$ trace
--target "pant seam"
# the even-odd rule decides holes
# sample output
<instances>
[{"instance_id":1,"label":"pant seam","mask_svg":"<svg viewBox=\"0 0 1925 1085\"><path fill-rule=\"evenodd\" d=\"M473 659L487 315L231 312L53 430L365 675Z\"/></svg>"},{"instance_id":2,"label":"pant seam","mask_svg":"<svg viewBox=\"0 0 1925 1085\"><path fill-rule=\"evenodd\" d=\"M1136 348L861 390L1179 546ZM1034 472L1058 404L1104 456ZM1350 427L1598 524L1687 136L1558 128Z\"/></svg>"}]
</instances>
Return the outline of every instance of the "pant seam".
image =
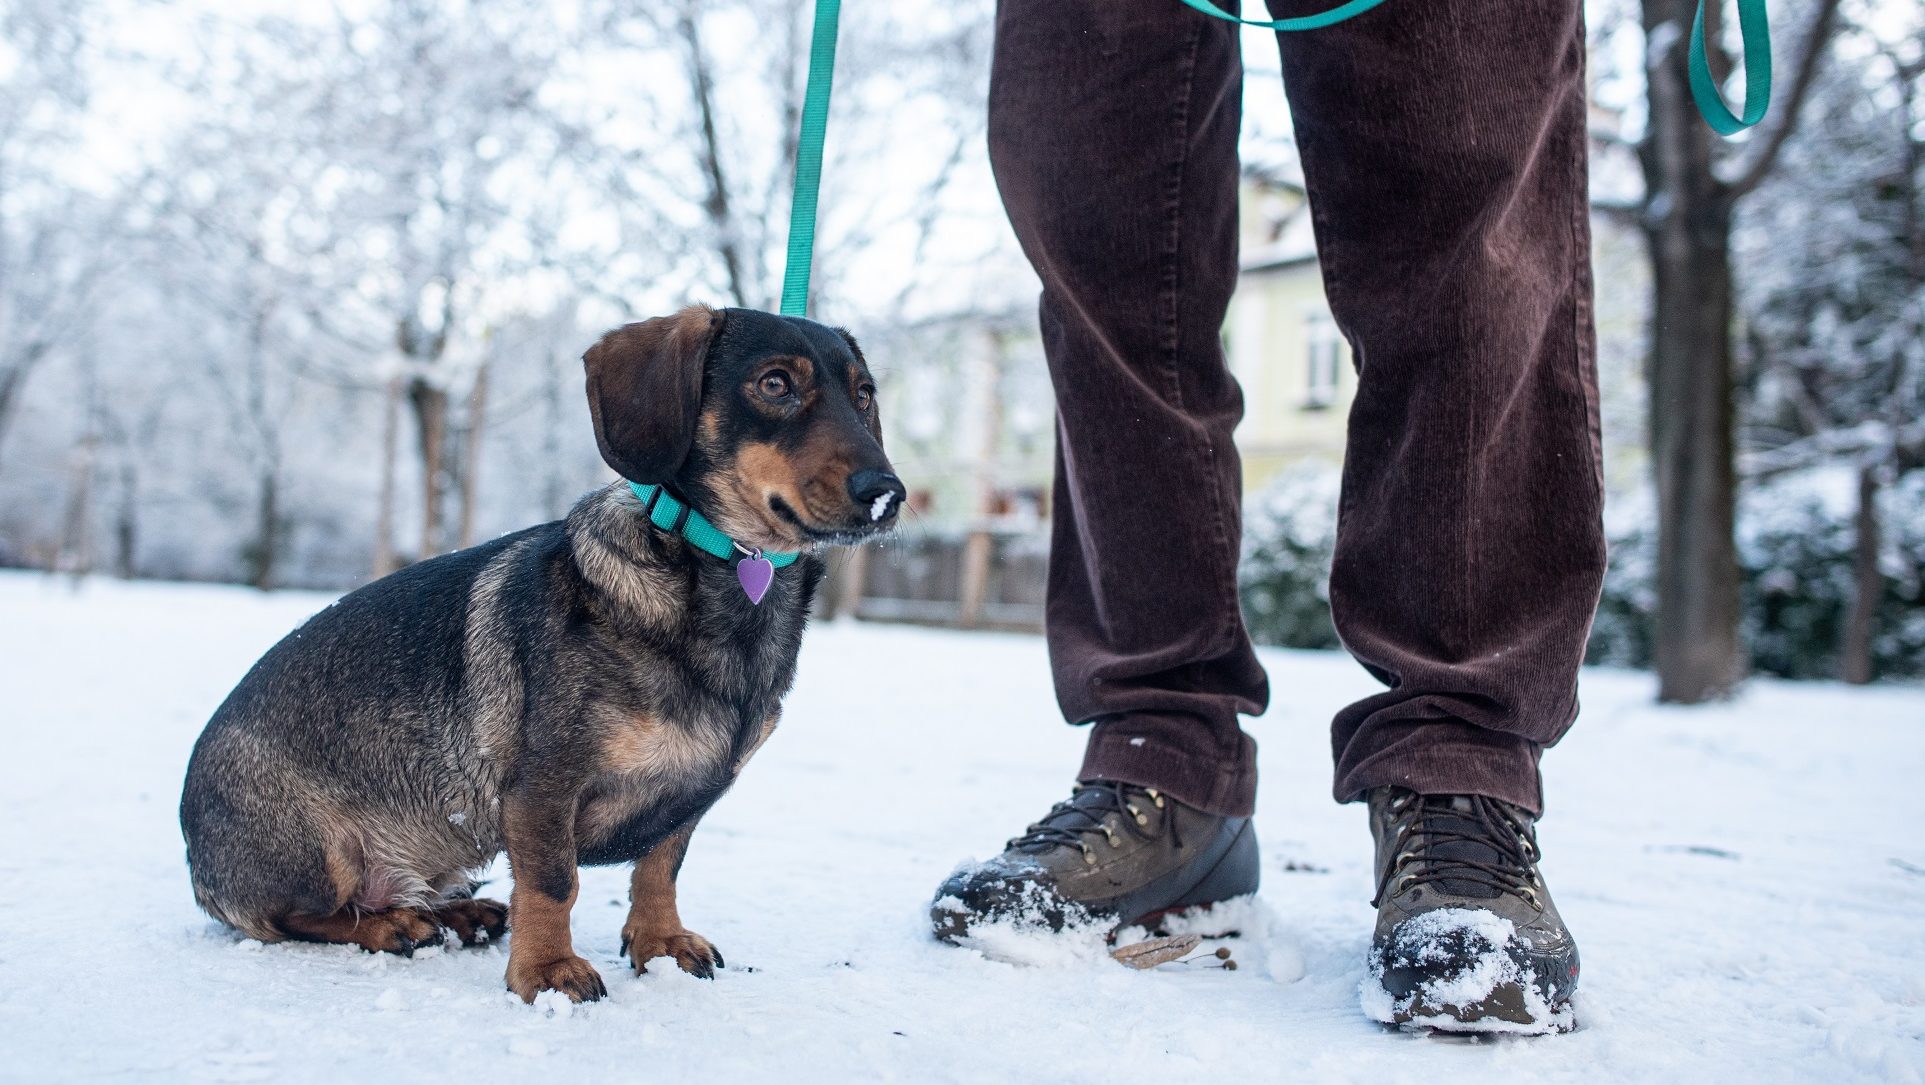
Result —
<instances>
[{"instance_id":1,"label":"pant seam","mask_svg":"<svg viewBox=\"0 0 1925 1085\"><path fill-rule=\"evenodd\" d=\"M1164 346L1170 398L1179 411L1185 411L1179 355L1183 341L1181 259L1183 235L1182 197L1186 179L1191 137L1191 109L1194 99L1198 56L1205 33L1216 29L1208 20L1192 20L1180 92L1176 98L1173 124L1177 150L1164 200L1170 224L1166 239L1165 309L1167 322ZM1216 554L1212 571L1219 591L1227 591L1230 605L1223 608L1225 616L1218 631L1221 646L1235 643L1240 610L1235 587L1236 557L1225 563L1222 554L1230 547L1216 450L1191 436L1189 452L1198 467L1198 478L1209 480L1209 497Z\"/></svg>"},{"instance_id":2,"label":"pant seam","mask_svg":"<svg viewBox=\"0 0 1925 1085\"><path fill-rule=\"evenodd\" d=\"M1594 302L1588 222L1588 198L1572 198L1570 220L1571 256L1572 358L1580 392L1581 421L1589 439L1585 443L1591 457L1591 474L1597 507L1604 505L1599 392L1597 386L1595 347L1586 329L1592 327ZM1587 34L1584 16L1580 9L1571 46L1578 69L1575 97L1578 111L1586 111ZM1586 140L1574 137L1571 142L1570 165L1572 180L1566 191L1585 193L1588 175ZM1567 727L1574 722L1579 709L1576 677L1574 673L1563 725ZM1590 348L1590 368L1586 364L1587 344ZM1597 592L1601 593L1602 573L1600 569ZM1586 642L1591 625L1586 625Z\"/></svg>"}]
</instances>

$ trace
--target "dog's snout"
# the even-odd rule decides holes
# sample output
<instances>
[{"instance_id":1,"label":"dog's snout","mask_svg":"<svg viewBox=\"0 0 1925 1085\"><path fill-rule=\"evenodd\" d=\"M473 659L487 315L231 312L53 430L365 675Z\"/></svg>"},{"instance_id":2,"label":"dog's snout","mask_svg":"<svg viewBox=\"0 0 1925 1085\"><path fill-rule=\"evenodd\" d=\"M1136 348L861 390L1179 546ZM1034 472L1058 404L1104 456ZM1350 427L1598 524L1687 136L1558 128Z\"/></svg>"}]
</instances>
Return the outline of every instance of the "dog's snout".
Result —
<instances>
[{"instance_id":1,"label":"dog's snout","mask_svg":"<svg viewBox=\"0 0 1925 1085\"><path fill-rule=\"evenodd\" d=\"M900 479L890 472L872 469L864 469L852 473L847 484L849 494L853 502L868 509L870 521L879 522L896 516L906 496L906 490Z\"/></svg>"}]
</instances>

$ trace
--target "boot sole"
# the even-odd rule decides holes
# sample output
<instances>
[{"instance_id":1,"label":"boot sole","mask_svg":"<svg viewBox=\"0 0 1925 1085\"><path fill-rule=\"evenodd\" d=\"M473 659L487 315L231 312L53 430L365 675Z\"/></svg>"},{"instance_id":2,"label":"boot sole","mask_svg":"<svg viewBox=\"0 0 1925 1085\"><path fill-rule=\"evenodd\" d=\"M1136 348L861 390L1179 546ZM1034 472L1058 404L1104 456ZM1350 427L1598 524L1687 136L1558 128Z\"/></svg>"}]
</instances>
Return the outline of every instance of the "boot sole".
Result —
<instances>
[{"instance_id":1,"label":"boot sole","mask_svg":"<svg viewBox=\"0 0 1925 1085\"><path fill-rule=\"evenodd\" d=\"M1415 1001L1408 1009L1394 1012L1392 1025L1400 1027L1416 1026L1443 1033L1523 1032L1560 1033L1575 1030L1576 1023L1568 1000L1549 1007L1547 1020L1532 1013L1525 989L1521 984L1501 984L1481 1001L1464 1007Z\"/></svg>"}]
</instances>

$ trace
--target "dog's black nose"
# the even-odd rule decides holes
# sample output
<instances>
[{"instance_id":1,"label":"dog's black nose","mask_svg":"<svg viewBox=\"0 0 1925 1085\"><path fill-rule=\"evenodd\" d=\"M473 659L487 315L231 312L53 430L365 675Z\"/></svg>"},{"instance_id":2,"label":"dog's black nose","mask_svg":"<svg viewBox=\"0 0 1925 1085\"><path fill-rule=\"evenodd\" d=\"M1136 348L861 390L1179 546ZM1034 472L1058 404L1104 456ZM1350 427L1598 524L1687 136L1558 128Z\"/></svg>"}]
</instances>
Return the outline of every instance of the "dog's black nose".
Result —
<instances>
[{"instance_id":1,"label":"dog's black nose","mask_svg":"<svg viewBox=\"0 0 1925 1085\"><path fill-rule=\"evenodd\" d=\"M896 516L906 496L906 489L898 477L886 471L867 469L851 473L847 485L850 498L857 504L867 508L869 521L880 522Z\"/></svg>"}]
</instances>

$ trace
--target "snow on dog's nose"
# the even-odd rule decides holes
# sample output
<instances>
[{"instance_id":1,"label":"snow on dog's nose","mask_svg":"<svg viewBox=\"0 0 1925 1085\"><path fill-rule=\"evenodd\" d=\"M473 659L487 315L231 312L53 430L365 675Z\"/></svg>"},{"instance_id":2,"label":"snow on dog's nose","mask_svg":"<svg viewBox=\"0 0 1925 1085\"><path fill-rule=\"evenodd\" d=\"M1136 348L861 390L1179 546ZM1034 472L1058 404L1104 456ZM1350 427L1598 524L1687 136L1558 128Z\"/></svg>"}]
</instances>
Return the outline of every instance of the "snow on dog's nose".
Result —
<instances>
[{"instance_id":1,"label":"snow on dog's nose","mask_svg":"<svg viewBox=\"0 0 1925 1085\"><path fill-rule=\"evenodd\" d=\"M906 489L898 477L886 471L867 469L852 473L847 484L850 497L856 504L868 506L870 522L880 523L895 516L906 496Z\"/></svg>"}]
</instances>

